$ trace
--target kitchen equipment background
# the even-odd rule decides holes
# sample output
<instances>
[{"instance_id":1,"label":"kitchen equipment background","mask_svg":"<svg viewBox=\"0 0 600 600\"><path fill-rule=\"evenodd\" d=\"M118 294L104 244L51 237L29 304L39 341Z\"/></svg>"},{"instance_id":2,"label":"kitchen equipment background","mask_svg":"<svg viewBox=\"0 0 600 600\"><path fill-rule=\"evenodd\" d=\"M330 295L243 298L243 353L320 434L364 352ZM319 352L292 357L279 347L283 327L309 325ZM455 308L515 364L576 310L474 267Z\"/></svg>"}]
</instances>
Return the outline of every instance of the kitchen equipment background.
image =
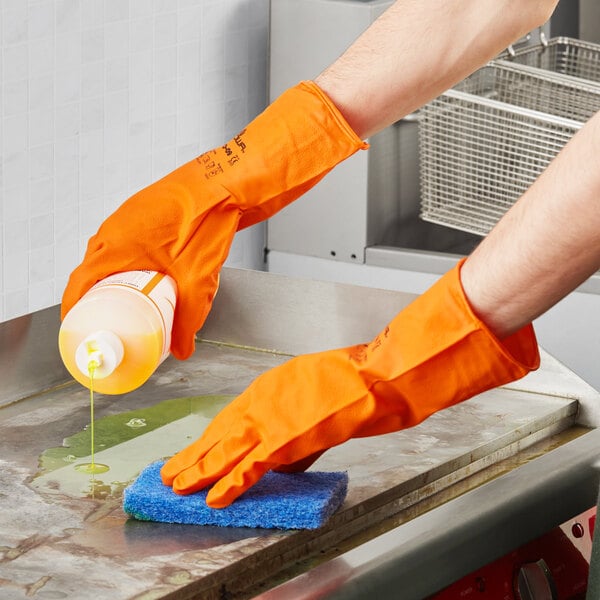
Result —
<instances>
[{"instance_id":1,"label":"kitchen equipment background","mask_svg":"<svg viewBox=\"0 0 600 600\"><path fill-rule=\"evenodd\" d=\"M567 142L600 107L600 85L527 66L497 61L484 67L422 108L419 113L421 197L421 217L425 220L485 236L514 203L533 183Z\"/></svg>"},{"instance_id":2,"label":"kitchen equipment background","mask_svg":"<svg viewBox=\"0 0 600 600\"><path fill-rule=\"evenodd\" d=\"M267 226L268 271L277 273L421 293L480 242L481 236L422 220L419 216L420 204L418 123L415 115L410 115L371 139L371 149L336 169L300 200L271 219ZM359 33L361 23L369 22L381 2L348 0L272 0L271 24L270 96L301 78L312 77L344 50ZM545 348L595 387L600 388L600 372L595 358L600 350L600 277L595 275L535 322L538 339ZM515 47L538 44L541 32L548 38L600 32L600 13L595 0L561 0L549 23L534 31Z\"/></svg>"},{"instance_id":3,"label":"kitchen equipment background","mask_svg":"<svg viewBox=\"0 0 600 600\"><path fill-rule=\"evenodd\" d=\"M600 44L593 43L566 37L558 37L537 44L524 47L502 56L503 59L518 63L556 72L575 77L600 82Z\"/></svg>"}]
</instances>

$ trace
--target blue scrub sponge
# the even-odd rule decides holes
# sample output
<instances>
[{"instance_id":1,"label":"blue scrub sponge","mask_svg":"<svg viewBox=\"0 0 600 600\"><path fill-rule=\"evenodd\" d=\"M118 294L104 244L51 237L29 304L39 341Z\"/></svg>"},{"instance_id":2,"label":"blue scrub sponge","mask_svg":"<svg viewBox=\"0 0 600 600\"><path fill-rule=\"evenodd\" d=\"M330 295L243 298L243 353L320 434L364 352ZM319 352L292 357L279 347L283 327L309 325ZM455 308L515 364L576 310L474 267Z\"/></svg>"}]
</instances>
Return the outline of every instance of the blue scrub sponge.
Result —
<instances>
[{"instance_id":1,"label":"blue scrub sponge","mask_svg":"<svg viewBox=\"0 0 600 600\"><path fill-rule=\"evenodd\" d=\"M133 484L124 490L123 510L136 519L172 523L242 527L288 529L315 529L323 525L344 501L347 492L348 476L343 472L313 472L291 473L267 472L261 480L225 509L211 509L205 502L207 490L184 496L176 494L172 489L161 482L160 470L165 461L160 461L151 464L143 470Z\"/></svg>"}]
</instances>

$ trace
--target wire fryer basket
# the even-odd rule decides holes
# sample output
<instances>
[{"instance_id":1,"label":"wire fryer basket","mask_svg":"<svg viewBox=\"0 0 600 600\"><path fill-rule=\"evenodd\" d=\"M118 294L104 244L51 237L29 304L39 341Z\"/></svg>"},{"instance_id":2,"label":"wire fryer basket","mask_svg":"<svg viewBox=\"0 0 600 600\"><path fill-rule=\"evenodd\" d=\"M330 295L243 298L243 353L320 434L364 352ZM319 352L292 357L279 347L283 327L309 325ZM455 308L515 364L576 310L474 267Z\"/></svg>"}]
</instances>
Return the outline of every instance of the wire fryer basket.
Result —
<instances>
[{"instance_id":1,"label":"wire fryer basket","mask_svg":"<svg viewBox=\"0 0 600 600\"><path fill-rule=\"evenodd\" d=\"M503 215L536 179L585 121L600 109L600 85L504 61L493 61L422 108L419 114L419 140L421 196L421 218L426 221L485 236Z\"/></svg>"},{"instance_id":2,"label":"wire fryer basket","mask_svg":"<svg viewBox=\"0 0 600 600\"><path fill-rule=\"evenodd\" d=\"M513 54L506 54L501 57L522 64L580 78L600 82L600 45L593 43L566 37L558 37L549 39L546 43L541 43L515 50Z\"/></svg>"}]
</instances>

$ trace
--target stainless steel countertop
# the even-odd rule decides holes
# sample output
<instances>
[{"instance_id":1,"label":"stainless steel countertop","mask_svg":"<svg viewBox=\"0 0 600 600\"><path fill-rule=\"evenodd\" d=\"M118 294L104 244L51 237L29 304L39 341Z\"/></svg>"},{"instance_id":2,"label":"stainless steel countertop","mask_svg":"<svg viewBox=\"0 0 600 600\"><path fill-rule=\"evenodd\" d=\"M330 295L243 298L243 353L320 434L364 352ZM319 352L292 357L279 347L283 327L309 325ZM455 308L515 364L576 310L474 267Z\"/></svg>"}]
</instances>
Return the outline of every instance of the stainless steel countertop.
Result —
<instances>
[{"instance_id":1,"label":"stainless steel countertop","mask_svg":"<svg viewBox=\"0 0 600 600\"><path fill-rule=\"evenodd\" d=\"M399 522L416 514L414 507L457 482L573 426L585 416L586 426L593 426L599 394L545 353L541 370L512 387L493 390L431 417L416 428L383 436L350 441L326 453L312 468L323 470L348 470L350 483L347 501L321 530L297 532L171 525L130 521L121 510L120 486L107 478L101 495L75 493L68 485L70 465L40 478L38 458L46 449L63 445L63 440L83 430L89 422L89 397L86 389L60 378L44 391L49 374L32 371L30 361L36 352L17 352L15 348L44 350L44 364L59 366L54 355L57 312L54 308L30 318L24 339L11 335L13 354L5 347L3 376L12 383L0 397L0 477L0 597L8 599L44 598L119 599L243 597L262 583L273 586L292 563L313 559L355 536L366 536L394 516ZM172 398L240 393L257 374L300 352L310 352L369 340L414 296L339 284L298 280L270 274L226 269L212 314L202 332L203 341L192 358L184 362L168 359L144 387L121 397L98 396L96 403L97 418L121 414ZM139 437L139 444L148 462L161 457L155 431ZM19 378L29 375L23 398L14 398ZM181 448L191 441L182 429L180 438L171 442ZM0 324L0 341L2 329L19 330L16 323ZM39 393L30 392L36 381Z\"/></svg>"}]
</instances>

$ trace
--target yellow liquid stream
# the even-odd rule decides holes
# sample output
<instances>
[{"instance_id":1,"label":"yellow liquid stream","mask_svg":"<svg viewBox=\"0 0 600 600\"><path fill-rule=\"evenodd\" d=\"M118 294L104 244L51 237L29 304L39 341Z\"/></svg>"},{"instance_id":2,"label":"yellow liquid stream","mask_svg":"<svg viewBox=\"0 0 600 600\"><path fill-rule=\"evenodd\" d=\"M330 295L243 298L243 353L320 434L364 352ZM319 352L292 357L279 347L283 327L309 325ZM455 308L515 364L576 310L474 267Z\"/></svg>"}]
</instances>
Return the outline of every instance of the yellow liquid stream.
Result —
<instances>
[{"instance_id":1,"label":"yellow liquid stream","mask_svg":"<svg viewBox=\"0 0 600 600\"><path fill-rule=\"evenodd\" d=\"M106 472L111 468L107 465L99 463L95 463L95 436L94 425L95 421L94 416L94 389L93 385L94 379L94 373L98 366L96 361L91 360L88 365L90 398L90 452L91 462L79 464L75 466L75 469L81 472L92 474L97 474Z\"/></svg>"}]
</instances>

